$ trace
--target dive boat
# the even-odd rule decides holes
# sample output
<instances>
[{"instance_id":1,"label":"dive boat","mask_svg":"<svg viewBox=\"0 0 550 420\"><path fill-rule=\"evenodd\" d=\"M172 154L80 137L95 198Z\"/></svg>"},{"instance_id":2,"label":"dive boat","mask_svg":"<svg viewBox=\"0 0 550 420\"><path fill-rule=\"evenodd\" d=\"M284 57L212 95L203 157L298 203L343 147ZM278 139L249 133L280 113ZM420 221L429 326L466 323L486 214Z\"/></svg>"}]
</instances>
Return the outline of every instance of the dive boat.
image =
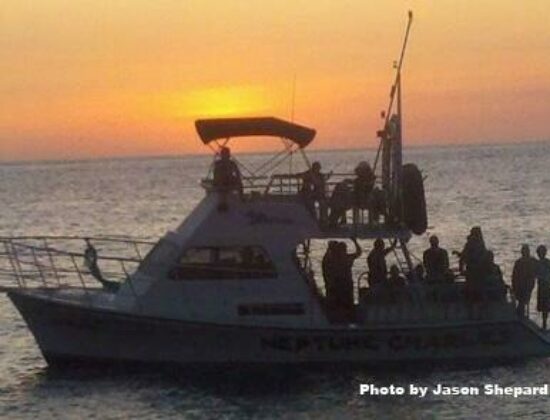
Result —
<instances>
[{"instance_id":1,"label":"dive boat","mask_svg":"<svg viewBox=\"0 0 550 420\"><path fill-rule=\"evenodd\" d=\"M414 280L414 263L407 247L410 237L426 232L427 218L422 174L416 166L402 163L401 108L401 69L411 21L410 16L383 129L379 132L380 146L374 166L383 207L380 218L369 217L371 209L348 208L337 224L326 224L319 207L308 205L303 192L303 178L294 173L266 173L290 155L303 156L306 167L310 163L304 151L315 137L315 130L295 123L271 117L197 120L196 127L201 141L219 153L229 140L247 136L271 136L282 139L283 152L273 157L251 176L242 176L242 190L219 189L211 176L202 181L206 196L179 226L154 243L126 238L0 237L0 276L2 287L24 319L48 364L63 364L70 361L199 364L298 364L353 363L375 365L384 363L413 364L419 362L495 361L550 356L550 341L531 320L517 315L515 299L508 288L501 294L476 301L468 299L464 279L457 277L451 284L407 286L407 298L386 299L364 284L365 275L355 277L352 315L345 319L334 317L313 256L330 241L356 238L361 246L377 238L392 244L403 275ZM340 182L327 182L327 198ZM354 175L333 174L342 181ZM120 252L123 247L133 254Z\"/></svg>"}]
</instances>

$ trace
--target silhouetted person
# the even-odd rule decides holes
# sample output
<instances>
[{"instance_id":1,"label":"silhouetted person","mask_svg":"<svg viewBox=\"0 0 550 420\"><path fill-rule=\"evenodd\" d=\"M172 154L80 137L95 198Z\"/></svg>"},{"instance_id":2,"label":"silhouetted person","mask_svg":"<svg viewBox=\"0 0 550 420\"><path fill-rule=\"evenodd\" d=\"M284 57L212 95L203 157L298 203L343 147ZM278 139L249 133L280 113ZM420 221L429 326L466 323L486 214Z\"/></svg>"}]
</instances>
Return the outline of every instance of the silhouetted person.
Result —
<instances>
[{"instance_id":1,"label":"silhouetted person","mask_svg":"<svg viewBox=\"0 0 550 420\"><path fill-rule=\"evenodd\" d=\"M231 150L227 147L222 147L220 153L220 158L214 162L213 177L213 187L219 191L225 192L236 191L242 196L242 188L243 188L240 170L235 162L231 158Z\"/></svg>"},{"instance_id":2,"label":"silhouetted person","mask_svg":"<svg viewBox=\"0 0 550 420\"><path fill-rule=\"evenodd\" d=\"M539 263L537 273L537 310L542 313L542 327L545 331L547 327L548 314L550 311L550 260L546 258L547 250L546 246L540 245L536 251L539 258Z\"/></svg>"},{"instance_id":3,"label":"silhouetted person","mask_svg":"<svg viewBox=\"0 0 550 420\"><path fill-rule=\"evenodd\" d=\"M302 178L302 189L301 191L305 199L307 207L311 213L315 215L315 204L317 203L319 207L319 218L320 222L325 222L327 219L327 214L326 181L332 174L323 174L321 171L321 164L317 161L312 164L310 169L298 175Z\"/></svg>"},{"instance_id":4,"label":"silhouetted person","mask_svg":"<svg viewBox=\"0 0 550 420\"><path fill-rule=\"evenodd\" d=\"M347 252L347 246L345 242L338 242L335 248L335 254L336 268L335 272L336 282L336 300L335 304L337 308L337 317L336 321L343 322L352 322L355 316L354 311L353 281L352 270L354 261L363 253L356 239L352 237L355 247L355 252L351 254Z\"/></svg>"},{"instance_id":5,"label":"silhouetted person","mask_svg":"<svg viewBox=\"0 0 550 420\"><path fill-rule=\"evenodd\" d=\"M386 201L385 194L379 187L374 187L370 195L369 212L369 223L378 223L381 215L386 215Z\"/></svg>"},{"instance_id":6,"label":"silhouetted person","mask_svg":"<svg viewBox=\"0 0 550 420\"><path fill-rule=\"evenodd\" d=\"M90 273L95 279L101 283L105 290L111 292L115 292L119 290L120 284L116 282L105 279L98 265L98 256L97 251L91 243L90 238L85 238L86 246L84 253L84 264L88 269Z\"/></svg>"},{"instance_id":7,"label":"silhouetted person","mask_svg":"<svg viewBox=\"0 0 550 420\"><path fill-rule=\"evenodd\" d=\"M408 283L408 287L412 301L416 304L421 304L423 300L424 295L425 297L423 284L425 283L425 273L424 268L422 264L417 264L412 271L408 273L407 279Z\"/></svg>"},{"instance_id":8,"label":"silhouetted person","mask_svg":"<svg viewBox=\"0 0 550 420\"><path fill-rule=\"evenodd\" d=\"M425 280L425 272L424 268L422 264L417 264L411 271L407 273L406 279L409 284L418 283L423 283Z\"/></svg>"},{"instance_id":9,"label":"silhouetted person","mask_svg":"<svg viewBox=\"0 0 550 420\"><path fill-rule=\"evenodd\" d=\"M368 276L369 286L374 287L385 283L387 275L387 267L385 259L386 255L395 248L396 242L390 247L386 249L384 242L381 238L377 238L374 242L374 245L367 258L367 263L369 272Z\"/></svg>"},{"instance_id":10,"label":"silhouetted person","mask_svg":"<svg viewBox=\"0 0 550 420\"><path fill-rule=\"evenodd\" d=\"M329 240L327 248L322 260L322 270L325 286L326 303L328 308L331 313L335 305L336 297L337 278L338 274L337 269L337 252L338 242Z\"/></svg>"},{"instance_id":11,"label":"silhouetted person","mask_svg":"<svg viewBox=\"0 0 550 420\"><path fill-rule=\"evenodd\" d=\"M441 283L445 282L448 276L449 266L449 261L448 252L444 249L439 247L439 240L436 235L432 235L429 239L430 247L424 251L423 258L423 262L426 272L426 280L430 283Z\"/></svg>"},{"instance_id":12,"label":"silhouetted person","mask_svg":"<svg viewBox=\"0 0 550 420\"><path fill-rule=\"evenodd\" d=\"M530 250L528 245L524 244L521 248L521 256L514 264L512 276L512 288L517 301L517 311L518 315L523 317L526 316L526 310L528 306L535 283L535 279L539 266L537 260L530 255Z\"/></svg>"},{"instance_id":13,"label":"silhouetted person","mask_svg":"<svg viewBox=\"0 0 550 420\"><path fill-rule=\"evenodd\" d=\"M352 207L352 181L347 179L337 183L330 198L329 203L330 208L329 223L329 227L336 227L340 224L346 224L346 211Z\"/></svg>"},{"instance_id":14,"label":"silhouetted person","mask_svg":"<svg viewBox=\"0 0 550 420\"><path fill-rule=\"evenodd\" d=\"M419 283L423 283L425 280L425 270L422 264L417 264L414 270L413 282L414 281Z\"/></svg>"},{"instance_id":15,"label":"silhouetted person","mask_svg":"<svg viewBox=\"0 0 550 420\"><path fill-rule=\"evenodd\" d=\"M405 298L407 290L406 289L406 280L401 274L398 266L394 264L390 266L388 282L389 288L391 293L392 301L395 303L403 302Z\"/></svg>"},{"instance_id":16,"label":"silhouetted person","mask_svg":"<svg viewBox=\"0 0 550 420\"><path fill-rule=\"evenodd\" d=\"M406 286L406 280L401 274L399 269L397 265L394 264L390 266L390 267L388 280L391 287L394 288L402 288Z\"/></svg>"},{"instance_id":17,"label":"silhouetted person","mask_svg":"<svg viewBox=\"0 0 550 420\"><path fill-rule=\"evenodd\" d=\"M362 160L354 170L356 177L353 182L354 210L358 215L358 209L369 209L369 222L371 217L370 210L371 198L371 194L374 187L376 178L374 172L368 162ZM358 216L354 216L356 220Z\"/></svg>"},{"instance_id":18,"label":"silhouetted person","mask_svg":"<svg viewBox=\"0 0 550 420\"><path fill-rule=\"evenodd\" d=\"M470 288L477 287L481 279L483 267L482 266L486 253L486 249L482 233L480 227L473 227L471 230L466 243L461 253L458 254L460 258L459 263L460 271L466 274L465 275L467 284Z\"/></svg>"},{"instance_id":19,"label":"silhouetted person","mask_svg":"<svg viewBox=\"0 0 550 420\"><path fill-rule=\"evenodd\" d=\"M495 300L499 300L505 298L506 292L506 287L503 279L503 275L501 270L499 266L494 261L494 253L489 250L486 253L486 260L484 264L484 271L485 275L484 284L487 291L487 297Z\"/></svg>"}]
</instances>

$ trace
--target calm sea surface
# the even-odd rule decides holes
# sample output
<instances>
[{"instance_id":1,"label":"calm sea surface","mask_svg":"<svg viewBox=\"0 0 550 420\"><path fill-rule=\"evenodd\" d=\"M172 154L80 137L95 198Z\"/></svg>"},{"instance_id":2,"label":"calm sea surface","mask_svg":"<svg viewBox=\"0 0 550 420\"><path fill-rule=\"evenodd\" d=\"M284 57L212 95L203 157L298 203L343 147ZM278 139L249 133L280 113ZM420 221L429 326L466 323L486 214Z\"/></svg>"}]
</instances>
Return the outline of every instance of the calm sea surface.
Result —
<instances>
[{"instance_id":1,"label":"calm sea surface","mask_svg":"<svg viewBox=\"0 0 550 420\"><path fill-rule=\"evenodd\" d=\"M177 372L58 372L48 369L23 321L4 295L0 295L0 417L7 418L249 418L513 418L550 418L550 397L425 397L358 397L358 385L364 383L434 386L438 383L463 386L481 386L486 383L506 385L536 385L550 381L550 359L535 360L504 367L490 367L483 369L418 369L402 372L373 372L363 369L328 372L293 370L288 371L195 373ZM18 164L0 164L0 235L128 235L154 239L176 226L203 197L197 181L208 172L210 157L188 157L168 159L110 160L78 162ZM450 250L461 248L471 225L481 225L488 245L495 253L508 281L512 265L522 243L550 245L550 144L474 147L424 148L406 150L405 161L417 163L425 173L431 232L438 233L443 246ZM320 161L325 169L341 172L351 169L360 159L372 159L372 152L314 152L311 157ZM426 247L427 236L413 238L412 249L419 253ZM248 164L263 160L263 156L247 156Z\"/></svg>"}]
</instances>

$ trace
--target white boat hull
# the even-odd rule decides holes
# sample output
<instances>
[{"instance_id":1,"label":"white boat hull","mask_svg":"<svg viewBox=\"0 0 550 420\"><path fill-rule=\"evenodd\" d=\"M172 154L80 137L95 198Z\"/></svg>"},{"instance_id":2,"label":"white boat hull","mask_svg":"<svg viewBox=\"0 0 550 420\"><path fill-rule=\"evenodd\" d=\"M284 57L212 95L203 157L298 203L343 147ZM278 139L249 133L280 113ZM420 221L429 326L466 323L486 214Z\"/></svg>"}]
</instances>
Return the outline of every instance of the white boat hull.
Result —
<instances>
[{"instance_id":1,"label":"white boat hull","mask_svg":"<svg viewBox=\"0 0 550 420\"><path fill-rule=\"evenodd\" d=\"M348 363L369 364L394 363L478 361L497 361L550 355L550 342L527 321L517 320L436 325L365 328L296 329L267 327L233 326L156 318L96 309L36 297L22 291L11 291L8 295L21 313L33 334L44 356L49 363L68 361L197 364L275 364Z\"/></svg>"}]
</instances>

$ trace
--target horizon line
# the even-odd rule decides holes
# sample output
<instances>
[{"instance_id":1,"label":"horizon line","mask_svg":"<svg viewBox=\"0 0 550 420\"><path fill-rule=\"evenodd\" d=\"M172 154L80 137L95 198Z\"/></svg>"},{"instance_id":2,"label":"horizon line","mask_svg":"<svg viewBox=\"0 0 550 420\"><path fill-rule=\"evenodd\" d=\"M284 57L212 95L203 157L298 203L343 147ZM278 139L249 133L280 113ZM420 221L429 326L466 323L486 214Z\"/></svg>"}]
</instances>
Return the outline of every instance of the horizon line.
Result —
<instances>
[{"instance_id":1,"label":"horizon line","mask_svg":"<svg viewBox=\"0 0 550 420\"><path fill-rule=\"evenodd\" d=\"M212 151L207 151L203 152L188 152L180 154L167 154L121 155L80 157L68 158L51 158L0 160L0 165L5 165L46 164L67 163L88 162L101 161L161 159L169 159L193 157L204 157L213 155ZM550 138L538 139L516 140L508 141L503 140L491 141L486 141L479 143L462 143L458 142L442 143L408 144L404 145L403 149L443 148L462 147L470 147L474 148L478 147L497 146L511 146L525 144L531 144L550 143ZM353 151L376 151L378 146L368 146L370 147L316 148L308 148L304 150L315 152L327 152L336 151L340 152ZM240 155L264 155L277 152L277 149L272 150L239 152Z\"/></svg>"}]
</instances>

